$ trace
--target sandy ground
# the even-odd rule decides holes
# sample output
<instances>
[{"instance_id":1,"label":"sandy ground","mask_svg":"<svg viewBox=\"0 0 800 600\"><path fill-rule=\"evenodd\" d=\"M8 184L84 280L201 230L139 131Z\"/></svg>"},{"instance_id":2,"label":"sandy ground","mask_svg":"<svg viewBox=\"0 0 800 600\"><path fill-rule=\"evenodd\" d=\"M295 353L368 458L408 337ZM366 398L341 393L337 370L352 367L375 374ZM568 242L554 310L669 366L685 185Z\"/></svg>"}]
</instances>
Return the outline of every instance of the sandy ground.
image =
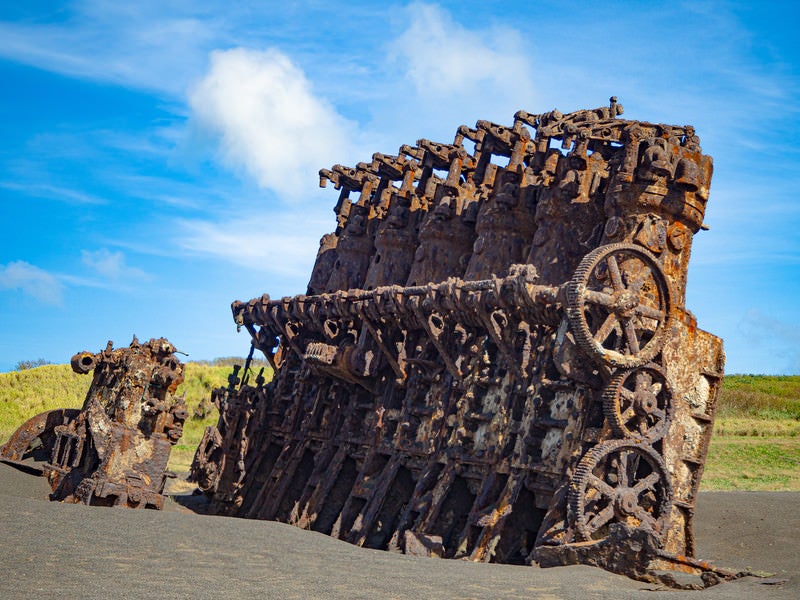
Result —
<instances>
[{"instance_id":1,"label":"sandy ground","mask_svg":"<svg viewBox=\"0 0 800 600\"><path fill-rule=\"evenodd\" d=\"M49 488L44 480L0 463L0 598L55 598L72 597L105 598L405 598L685 598L717 599L750 598L800 598L800 518L797 511L800 493L715 492L702 494L698 500L696 533L700 556L722 567L774 572L773 579L746 578L697 592L666 591L594 568L581 566L547 569L418 558L359 548L322 535L279 523L197 515L170 499L164 511L139 511L60 504L47 501Z\"/></svg>"}]
</instances>

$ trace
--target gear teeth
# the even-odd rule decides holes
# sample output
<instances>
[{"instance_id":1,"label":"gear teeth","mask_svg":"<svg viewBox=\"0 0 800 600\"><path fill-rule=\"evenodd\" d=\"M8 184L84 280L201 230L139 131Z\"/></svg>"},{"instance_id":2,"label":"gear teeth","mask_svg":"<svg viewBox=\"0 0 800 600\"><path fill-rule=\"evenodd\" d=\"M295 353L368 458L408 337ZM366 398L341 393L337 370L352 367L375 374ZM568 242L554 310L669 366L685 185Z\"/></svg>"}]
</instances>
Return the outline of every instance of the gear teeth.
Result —
<instances>
[{"instance_id":1,"label":"gear teeth","mask_svg":"<svg viewBox=\"0 0 800 600\"><path fill-rule=\"evenodd\" d=\"M619 438L653 443L663 438L670 426L674 412L674 404L672 394L672 388L663 369L654 362L641 367L630 369L620 370L612 376L603 393L603 412L614 435ZM622 387L627 380L641 370L646 370L652 374L656 374L662 386L660 394L664 395L665 400L663 409L665 413L665 418L652 427L643 436L640 432L629 429L622 419L622 411L620 405L620 399Z\"/></svg>"},{"instance_id":2,"label":"gear teeth","mask_svg":"<svg viewBox=\"0 0 800 600\"><path fill-rule=\"evenodd\" d=\"M616 243L599 247L585 256L578 266L571 280L567 283L566 292L567 303L566 312L572 332L579 347L596 362L616 367L629 368L643 365L654 359L666 341L666 333L669 328L671 309L671 292L669 284L656 258L646 249L637 245L625 243ZM584 304L583 297L586 291L586 287L592 272L602 260L617 252L629 252L637 255L650 267L653 274L661 284L660 289L664 301L666 317L653 336L638 353L630 355L603 348L601 344L595 341L587 323L583 310Z\"/></svg>"},{"instance_id":3,"label":"gear teeth","mask_svg":"<svg viewBox=\"0 0 800 600\"><path fill-rule=\"evenodd\" d=\"M673 493L668 472L664 461L650 445L643 442L623 439L610 441L598 444L588 451L581 459L570 482L567 498L571 523L576 536L581 541L593 541L592 533L588 531L588 523L585 511L585 495L588 478L601 461L616 452L622 450L631 450L642 455L654 471L659 472L662 489L661 498L657 498L658 502L657 520L664 525L668 521L672 507ZM663 526L660 533L663 538L664 533Z\"/></svg>"}]
</instances>

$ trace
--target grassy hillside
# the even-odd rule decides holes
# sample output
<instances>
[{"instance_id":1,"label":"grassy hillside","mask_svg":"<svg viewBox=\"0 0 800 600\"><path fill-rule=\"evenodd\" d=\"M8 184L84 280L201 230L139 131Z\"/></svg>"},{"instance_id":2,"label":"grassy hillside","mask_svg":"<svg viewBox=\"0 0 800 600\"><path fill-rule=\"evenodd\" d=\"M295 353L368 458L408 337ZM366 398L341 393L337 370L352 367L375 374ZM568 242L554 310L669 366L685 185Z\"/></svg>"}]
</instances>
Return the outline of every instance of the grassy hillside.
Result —
<instances>
[{"instance_id":1,"label":"grassy hillside","mask_svg":"<svg viewBox=\"0 0 800 600\"><path fill-rule=\"evenodd\" d=\"M715 422L715 429L702 482L702 489L779 490L800 490L800 376L775 376L733 375L724 378L722 395Z\"/></svg>"},{"instance_id":2,"label":"grassy hillside","mask_svg":"<svg viewBox=\"0 0 800 600\"><path fill-rule=\"evenodd\" d=\"M35 368L5 373L0 373L0 440L5 440L16 428L33 415L56 408L81 406L91 380L89 375L81 376L73 373L69 365L46 365Z\"/></svg>"},{"instance_id":3,"label":"grassy hillside","mask_svg":"<svg viewBox=\"0 0 800 600\"><path fill-rule=\"evenodd\" d=\"M780 490L800 490L800 376L777 376L733 375L725 378L715 426L715 430L702 483L704 489ZM68 365L46 365L35 368L0 374L0 441L4 441L26 419L40 412L61 407L80 407L91 380L89 376L81 376L73 373ZM178 394L186 393L186 401L192 414L203 403L207 413L203 416L192 416L186 421L183 438L173 449L170 466L175 471L186 471L206 425L216 423L218 413L207 403L212 389L226 384L232 360L226 360L221 364L187 363L185 381L178 390Z\"/></svg>"},{"instance_id":4,"label":"grassy hillside","mask_svg":"<svg viewBox=\"0 0 800 600\"><path fill-rule=\"evenodd\" d=\"M733 375L724 378L722 398L719 406L715 423L715 434L728 436L785 437L796 437L800 435L800 376L775 376Z\"/></svg>"}]
</instances>

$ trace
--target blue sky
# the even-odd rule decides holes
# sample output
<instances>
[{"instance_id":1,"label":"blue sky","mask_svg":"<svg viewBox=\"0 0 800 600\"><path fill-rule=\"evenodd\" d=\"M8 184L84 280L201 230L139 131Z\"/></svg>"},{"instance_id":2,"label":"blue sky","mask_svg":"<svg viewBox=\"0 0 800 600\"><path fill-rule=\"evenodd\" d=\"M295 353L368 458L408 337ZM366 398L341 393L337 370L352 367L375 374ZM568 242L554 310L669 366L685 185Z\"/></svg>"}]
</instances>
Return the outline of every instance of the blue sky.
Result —
<instances>
[{"instance_id":1,"label":"blue sky","mask_svg":"<svg viewBox=\"0 0 800 600\"><path fill-rule=\"evenodd\" d=\"M800 20L796 2L557 2L471 1L428 3L336 1L255 2L4 2L0 7L0 118L4 128L0 146L0 324L0 371L29 358L65 363L77 350L100 350L108 339L126 345L134 333L143 339L165 335L193 360L247 354L247 333L237 333L230 317L229 302L270 293L273 297L304 292L321 234L332 229L336 192L317 188L316 170L337 163L351 164L423 137L449 141L459 124L485 119L509 123L517 109L539 112L603 106L615 94L625 107L625 118L694 125L716 165L705 222L712 228L695 236L686 302L701 326L725 339L729 373L800 373L800 163L798 47L793 29Z\"/></svg>"}]
</instances>

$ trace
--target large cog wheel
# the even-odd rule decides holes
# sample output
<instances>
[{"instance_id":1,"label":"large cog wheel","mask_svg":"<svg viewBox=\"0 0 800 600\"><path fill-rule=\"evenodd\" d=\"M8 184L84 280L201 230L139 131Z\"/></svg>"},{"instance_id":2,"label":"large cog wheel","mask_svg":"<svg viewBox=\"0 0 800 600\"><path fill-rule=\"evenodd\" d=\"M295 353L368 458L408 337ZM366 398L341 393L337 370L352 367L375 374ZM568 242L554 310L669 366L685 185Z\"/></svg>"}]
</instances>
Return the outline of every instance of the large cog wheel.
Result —
<instances>
[{"instance_id":1,"label":"large cog wheel","mask_svg":"<svg viewBox=\"0 0 800 600\"><path fill-rule=\"evenodd\" d=\"M604 413L612 430L617 437L652 443L662 438L666 433L670 425L674 411L674 404L672 398L672 389L663 370L655 364L649 364L637 368L621 370L613 375L606 388L603 395Z\"/></svg>"},{"instance_id":2,"label":"large cog wheel","mask_svg":"<svg viewBox=\"0 0 800 600\"><path fill-rule=\"evenodd\" d=\"M665 275L656 258L644 248L632 244L620 243L601 246L585 256L567 286L567 316L577 343L594 361L617 367L631 367L640 366L653 360L665 343L671 315L671 290Z\"/></svg>"},{"instance_id":3,"label":"large cog wheel","mask_svg":"<svg viewBox=\"0 0 800 600\"><path fill-rule=\"evenodd\" d=\"M668 473L661 457L650 446L627 440L615 440L594 446L581 460L571 481L568 496L571 517L576 536L583 541L599 541L608 535L610 526L615 523L623 523L636 529L643 528L652 532L659 540L663 540L672 506L673 493Z\"/></svg>"},{"instance_id":4,"label":"large cog wheel","mask_svg":"<svg viewBox=\"0 0 800 600\"><path fill-rule=\"evenodd\" d=\"M29 458L42 462L49 462L56 439L56 426L65 425L76 419L82 411L78 409L62 408L41 413L30 418L15 431L4 445L0 447L0 458L13 461L21 462Z\"/></svg>"}]
</instances>

